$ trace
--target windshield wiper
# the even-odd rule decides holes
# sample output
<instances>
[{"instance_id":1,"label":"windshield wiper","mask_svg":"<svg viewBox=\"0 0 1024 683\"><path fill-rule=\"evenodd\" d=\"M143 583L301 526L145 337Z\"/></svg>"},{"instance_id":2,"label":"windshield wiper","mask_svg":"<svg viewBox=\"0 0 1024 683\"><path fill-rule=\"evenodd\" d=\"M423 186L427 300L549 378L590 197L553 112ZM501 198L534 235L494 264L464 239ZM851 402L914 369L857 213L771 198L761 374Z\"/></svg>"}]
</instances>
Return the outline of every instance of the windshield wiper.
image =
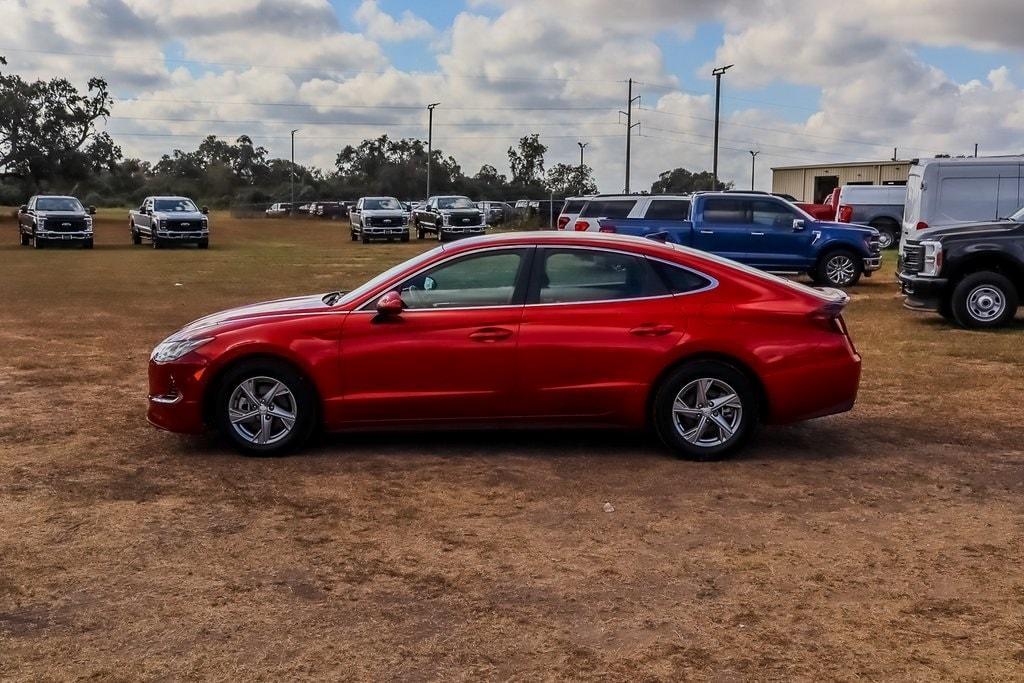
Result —
<instances>
[{"instance_id":1,"label":"windshield wiper","mask_svg":"<svg viewBox=\"0 0 1024 683\"><path fill-rule=\"evenodd\" d=\"M325 305L332 306L336 304L344 295L348 293L347 291L334 291L323 296L322 300Z\"/></svg>"}]
</instances>

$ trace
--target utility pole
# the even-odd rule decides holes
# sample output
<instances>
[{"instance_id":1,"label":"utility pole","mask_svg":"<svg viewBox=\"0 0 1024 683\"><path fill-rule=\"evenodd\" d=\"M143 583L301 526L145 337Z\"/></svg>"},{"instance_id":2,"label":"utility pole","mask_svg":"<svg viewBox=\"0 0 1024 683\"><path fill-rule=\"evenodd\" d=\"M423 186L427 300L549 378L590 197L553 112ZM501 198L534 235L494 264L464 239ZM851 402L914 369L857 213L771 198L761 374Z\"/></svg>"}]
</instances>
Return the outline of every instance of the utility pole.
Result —
<instances>
[{"instance_id":1,"label":"utility pole","mask_svg":"<svg viewBox=\"0 0 1024 683\"><path fill-rule=\"evenodd\" d=\"M584 150L590 144L578 141L578 145L580 149L580 154L579 177L580 185L578 189L579 193L582 195L584 178L584 170L585 166L584 161Z\"/></svg>"},{"instance_id":2,"label":"utility pole","mask_svg":"<svg viewBox=\"0 0 1024 683\"><path fill-rule=\"evenodd\" d=\"M293 215L295 208L294 181L295 177L295 135L300 129L291 130L291 151L290 184L291 204L289 210L289 215Z\"/></svg>"},{"instance_id":3,"label":"utility pole","mask_svg":"<svg viewBox=\"0 0 1024 683\"><path fill-rule=\"evenodd\" d=\"M978 143L975 143L974 148L974 157L976 158L978 157L979 147Z\"/></svg>"},{"instance_id":4,"label":"utility pole","mask_svg":"<svg viewBox=\"0 0 1024 683\"><path fill-rule=\"evenodd\" d=\"M898 148L896 147L894 147L892 161L897 161L898 156L897 154Z\"/></svg>"},{"instance_id":5,"label":"utility pole","mask_svg":"<svg viewBox=\"0 0 1024 683\"><path fill-rule=\"evenodd\" d=\"M755 170L756 158L760 153L759 149L758 151L750 150L749 152L751 156L752 160L751 173L751 190L754 190L755 184Z\"/></svg>"},{"instance_id":6,"label":"utility pole","mask_svg":"<svg viewBox=\"0 0 1024 683\"><path fill-rule=\"evenodd\" d=\"M625 185L624 192L629 195L630 191L631 146L631 134L633 128L639 126L639 123L635 124L632 123L632 107L634 102L640 99L639 95L635 97L632 95L633 89L633 81L630 77L628 81L627 110L618 112L627 117L626 157L625 170Z\"/></svg>"},{"instance_id":7,"label":"utility pole","mask_svg":"<svg viewBox=\"0 0 1024 683\"><path fill-rule=\"evenodd\" d=\"M721 78L727 70L735 66L731 64L726 66L714 68L712 74L716 79L715 119L714 124L713 179L714 184L712 190L718 190L718 162L719 140L720 112L721 86Z\"/></svg>"},{"instance_id":8,"label":"utility pole","mask_svg":"<svg viewBox=\"0 0 1024 683\"><path fill-rule=\"evenodd\" d=\"M428 153L427 168L426 191L426 200L431 196L431 179L432 157L432 122L434 109L441 103L432 103L427 106L428 112Z\"/></svg>"}]
</instances>

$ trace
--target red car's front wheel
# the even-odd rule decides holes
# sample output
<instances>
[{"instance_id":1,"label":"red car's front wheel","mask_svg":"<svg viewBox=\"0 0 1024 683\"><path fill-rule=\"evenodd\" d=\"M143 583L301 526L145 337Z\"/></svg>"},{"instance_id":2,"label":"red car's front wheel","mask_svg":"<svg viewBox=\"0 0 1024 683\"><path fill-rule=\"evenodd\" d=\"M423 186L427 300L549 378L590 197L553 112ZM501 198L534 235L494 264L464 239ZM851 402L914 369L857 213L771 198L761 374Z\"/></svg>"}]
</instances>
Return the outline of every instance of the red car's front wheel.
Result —
<instances>
[{"instance_id":1,"label":"red car's front wheel","mask_svg":"<svg viewBox=\"0 0 1024 683\"><path fill-rule=\"evenodd\" d=\"M286 364L270 360L257 360L244 363L230 370L221 383L217 398L217 420L220 430L243 452L253 455L278 455L297 448L307 441L314 427L316 413L315 398L307 380Z\"/></svg>"}]
</instances>

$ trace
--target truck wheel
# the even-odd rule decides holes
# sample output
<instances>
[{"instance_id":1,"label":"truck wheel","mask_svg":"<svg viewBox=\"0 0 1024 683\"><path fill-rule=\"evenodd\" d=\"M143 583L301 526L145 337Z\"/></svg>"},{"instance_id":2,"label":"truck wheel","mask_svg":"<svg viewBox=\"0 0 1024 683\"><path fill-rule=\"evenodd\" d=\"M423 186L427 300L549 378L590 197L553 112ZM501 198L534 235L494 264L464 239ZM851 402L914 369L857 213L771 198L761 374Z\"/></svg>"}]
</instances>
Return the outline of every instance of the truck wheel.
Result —
<instances>
[{"instance_id":1,"label":"truck wheel","mask_svg":"<svg viewBox=\"0 0 1024 683\"><path fill-rule=\"evenodd\" d=\"M137 230L134 224L130 226L132 245L139 245L143 242L140 234Z\"/></svg>"},{"instance_id":2,"label":"truck wheel","mask_svg":"<svg viewBox=\"0 0 1024 683\"><path fill-rule=\"evenodd\" d=\"M674 371L661 383L653 400L653 424L660 439L680 457L688 460L707 461L722 459L739 449L755 430L758 422L758 398L756 390L746 375L731 365L715 361L698 361L685 364Z\"/></svg>"},{"instance_id":3,"label":"truck wheel","mask_svg":"<svg viewBox=\"0 0 1024 683\"><path fill-rule=\"evenodd\" d=\"M206 239L200 240L197 244L198 248L201 249L208 249L209 247L209 242L208 238Z\"/></svg>"},{"instance_id":4,"label":"truck wheel","mask_svg":"<svg viewBox=\"0 0 1024 683\"><path fill-rule=\"evenodd\" d=\"M1017 291L1013 283L1000 273L985 271L969 275L958 283L952 294L951 307L956 322L964 328L973 329L989 329L1004 326L1012 320L1016 313L1019 301Z\"/></svg>"},{"instance_id":5,"label":"truck wheel","mask_svg":"<svg viewBox=\"0 0 1024 683\"><path fill-rule=\"evenodd\" d=\"M29 236L23 232L19 232L20 242L21 246L28 246L30 243Z\"/></svg>"},{"instance_id":6,"label":"truck wheel","mask_svg":"<svg viewBox=\"0 0 1024 683\"><path fill-rule=\"evenodd\" d=\"M151 236L152 246L153 249L161 249L163 246L162 242L158 239L155 234Z\"/></svg>"},{"instance_id":7,"label":"truck wheel","mask_svg":"<svg viewBox=\"0 0 1024 683\"><path fill-rule=\"evenodd\" d=\"M361 236L361 243L364 244L368 244L370 243L370 239L368 234L364 232L363 232Z\"/></svg>"},{"instance_id":8,"label":"truck wheel","mask_svg":"<svg viewBox=\"0 0 1024 683\"><path fill-rule=\"evenodd\" d=\"M436 232L436 238L439 243L444 241L443 231L442 231L439 227Z\"/></svg>"},{"instance_id":9,"label":"truck wheel","mask_svg":"<svg viewBox=\"0 0 1024 683\"><path fill-rule=\"evenodd\" d=\"M892 249L898 245L900 236L898 227L888 221L880 221L869 225L879 231L880 249L885 250Z\"/></svg>"},{"instance_id":10,"label":"truck wheel","mask_svg":"<svg viewBox=\"0 0 1024 683\"><path fill-rule=\"evenodd\" d=\"M406 232L401 236L400 241L406 243L410 241L410 236L408 232Z\"/></svg>"},{"instance_id":11,"label":"truck wheel","mask_svg":"<svg viewBox=\"0 0 1024 683\"><path fill-rule=\"evenodd\" d=\"M39 239L33 231L31 239L31 246L35 249L42 249L45 245L45 240Z\"/></svg>"},{"instance_id":12,"label":"truck wheel","mask_svg":"<svg viewBox=\"0 0 1024 683\"><path fill-rule=\"evenodd\" d=\"M350 234L351 241L357 241L358 237L355 231L351 229Z\"/></svg>"},{"instance_id":13,"label":"truck wheel","mask_svg":"<svg viewBox=\"0 0 1024 683\"><path fill-rule=\"evenodd\" d=\"M820 260L815 273L815 283L837 287L850 287L857 284L863 271L863 264L861 258L849 250L836 250L825 254Z\"/></svg>"},{"instance_id":14,"label":"truck wheel","mask_svg":"<svg viewBox=\"0 0 1024 683\"><path fill-rule=\"evenodd\" d=\"M93 249L94 245L94 243L93 239L88 239L83 241L83 245L82 245L84 249Z\"/></svg>"}]
</instances>

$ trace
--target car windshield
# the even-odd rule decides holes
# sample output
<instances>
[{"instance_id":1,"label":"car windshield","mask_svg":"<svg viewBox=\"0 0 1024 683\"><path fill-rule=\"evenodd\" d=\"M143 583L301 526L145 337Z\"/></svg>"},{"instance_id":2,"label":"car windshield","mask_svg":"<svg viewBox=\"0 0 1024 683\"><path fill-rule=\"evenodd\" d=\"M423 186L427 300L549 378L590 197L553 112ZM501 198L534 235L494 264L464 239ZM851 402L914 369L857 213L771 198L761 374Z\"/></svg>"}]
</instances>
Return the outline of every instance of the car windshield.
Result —
<instances>
[{"instance_id":1,"label":"car windshield","mask_svg":"<svg viewBox=\"0 0 1024 683\"><path fill-rule=\"evenodd\" d=\"M194 203L188 199L159 199L154 201L154 210L158 212L166 212L170 213L177 212L182 212L193 213L198 211Z\"/></svg>"},{"instance_id":2,"label":"car windshield","mask_svg":"<svg viewBox=\"0 0 1024 683\"><path fill-rule=\"evenodd\" d=\"M393 198L383 198L379 199L365 199L363 206L364 210L401 210L402 206L400 202Z\"/></svg>"},{"instance_id":3,"label":"car windshield","mask_svg":"<svg viewBox=\"0 0 1024 683\"><path fill-rule=\"evenodd\" d=\"M41 198L36 201L36 209L42 211L71 212L83 212L84 210L82 206L78 200L74 198L60 197L54 197L50 198Z\"/></svg>"},{"instance_id":4,"label":"car windshield","mask_svg":"<svg viewBox=\"0 0 1024 683\"><path fill-rule=\"evenodd\" d=\"M391 278L407 269L411 269L420 264L432 258L444 248L439 246L391 268L376 276L362 285L344 295L330 305L341 305L356 301L366 295Z\"/></svg>"},{"instance_id":5,"label":"car windshield","mask_svg":"<svg viewBox=\"0 0 1024 683\"><path fill-rule=\"evenodd\" d=\"M473 202L467 198L463 197L447 197L438 199L438 208L443 209L473 209L477 208Z\"/></svg>"}]
</instances>

